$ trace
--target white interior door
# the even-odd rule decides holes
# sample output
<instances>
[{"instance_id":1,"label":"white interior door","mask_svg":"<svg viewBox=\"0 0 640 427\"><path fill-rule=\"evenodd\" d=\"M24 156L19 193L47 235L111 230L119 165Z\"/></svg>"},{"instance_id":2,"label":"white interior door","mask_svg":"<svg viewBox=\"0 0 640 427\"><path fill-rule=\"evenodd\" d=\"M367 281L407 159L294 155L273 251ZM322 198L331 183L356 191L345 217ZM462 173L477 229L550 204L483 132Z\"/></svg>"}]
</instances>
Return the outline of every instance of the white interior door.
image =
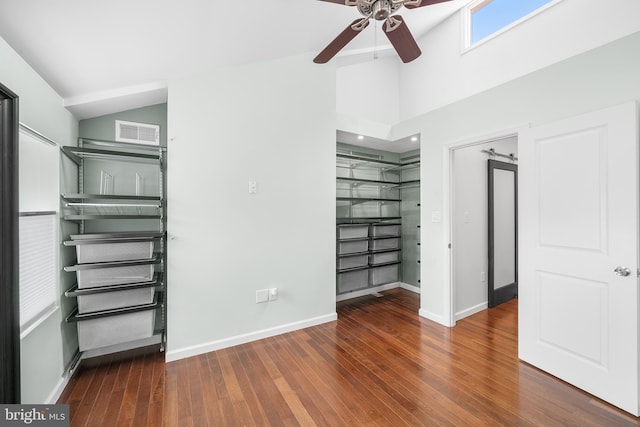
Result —
<instances>
[{"instance_id":1,"label":"white interior door","mask_svg":"<svg viewBox=\"0 0 640 427\"><path fill-rule=\"evenodd\" d=\"M637 108L635 102L526 130L519 135L519 254L519 355L521 359L635 415L639 415L638 376L638 161Z\"/></svg>"}]
</instances>

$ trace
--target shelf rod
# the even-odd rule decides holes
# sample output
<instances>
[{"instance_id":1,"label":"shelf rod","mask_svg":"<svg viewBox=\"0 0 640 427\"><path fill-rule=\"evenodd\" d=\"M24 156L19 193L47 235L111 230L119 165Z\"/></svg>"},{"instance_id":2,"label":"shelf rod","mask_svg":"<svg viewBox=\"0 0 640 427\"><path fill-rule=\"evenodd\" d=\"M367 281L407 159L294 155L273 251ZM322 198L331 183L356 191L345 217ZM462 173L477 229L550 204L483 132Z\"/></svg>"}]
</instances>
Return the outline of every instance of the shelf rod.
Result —
<instances>
[{"instance_id":1,"label":"shelf rod","mask_svg":"<svg viewBox=\"0 0 640 427\"><path fill-rule=\"evenodd\" d=\"M64 207L141 207L154 208L159 209L161 206L158 204L136 204L114 203L96 203L74 202L67 202Z\"/></svg>"}]
</instances>

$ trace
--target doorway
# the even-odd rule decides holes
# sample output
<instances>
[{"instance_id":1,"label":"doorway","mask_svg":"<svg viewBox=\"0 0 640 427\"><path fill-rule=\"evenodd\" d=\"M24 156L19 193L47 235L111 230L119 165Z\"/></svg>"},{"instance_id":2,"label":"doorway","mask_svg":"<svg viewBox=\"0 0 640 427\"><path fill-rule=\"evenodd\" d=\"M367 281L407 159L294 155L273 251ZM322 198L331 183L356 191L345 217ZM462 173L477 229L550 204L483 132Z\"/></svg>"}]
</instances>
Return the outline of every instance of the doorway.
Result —
<instances>
[{"instance_id":1,"label":"doorway","mask_svg":"<svg viewBox=\"0 0 640 427\"><path fill-rule=\"evenodd\" d=\"M7 404L20 403L20 341L19 318L18 261L18 122L18 96L0 83L0 371L0 403Z\"/></svg>"},{"instance_id":2,"label":"doorway","mask_svg":"<svg viewBox=\"0 0 640 427\"><path fill-rule=\"evenodd\" d=\"M506 163L514 164L517 157L517 133L512 131L489 137L466 141L450 146L448 152L450 162L449 179L450 201L449 206L450 216L449 223L451 248L450 252L451 316L450 324L454 326L456 321L489 308L489 285L495 277L495 270L490 269L489 208L489 186L488 161L499 158Z\"/></svg>"}]
</instances>

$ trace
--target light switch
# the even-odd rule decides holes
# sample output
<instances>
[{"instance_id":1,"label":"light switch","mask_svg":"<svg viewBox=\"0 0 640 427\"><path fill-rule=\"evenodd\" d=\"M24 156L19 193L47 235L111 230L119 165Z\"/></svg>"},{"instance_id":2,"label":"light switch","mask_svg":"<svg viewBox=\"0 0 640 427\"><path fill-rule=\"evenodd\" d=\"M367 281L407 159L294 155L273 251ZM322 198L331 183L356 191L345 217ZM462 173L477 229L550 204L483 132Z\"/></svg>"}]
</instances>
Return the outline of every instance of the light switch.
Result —
<instances>
[{"instance_id":1,"label":"light switch","mask_svg":"<svg viewBox=\"0 0 640 427\"><path fill-rule=\"evenodd\" d=\"M256 194L257 192L257 182L255 181L249 181L248 184L248 193L251 194Z\"/></svg>"},{"instance_id":2,"label":"light switch","mask_svg":"<svg viewBox=\"0 0 640 427\"><path fill-rule=\"evenodd\" d=\"M269 301L269 289L262 289L256 291L256 303L261 303Z\"/></svg>"},{"instance_id":3,"label":"light switch","mask_svg":"<svg viewBox=\"0 0 640 427\"><path fill-rule=\"evenodd\" d=\"M439 211L432 211L431 216L431 220L433 223L437 223L441 222L441 212Z\"/></svg>"}]
</instances>

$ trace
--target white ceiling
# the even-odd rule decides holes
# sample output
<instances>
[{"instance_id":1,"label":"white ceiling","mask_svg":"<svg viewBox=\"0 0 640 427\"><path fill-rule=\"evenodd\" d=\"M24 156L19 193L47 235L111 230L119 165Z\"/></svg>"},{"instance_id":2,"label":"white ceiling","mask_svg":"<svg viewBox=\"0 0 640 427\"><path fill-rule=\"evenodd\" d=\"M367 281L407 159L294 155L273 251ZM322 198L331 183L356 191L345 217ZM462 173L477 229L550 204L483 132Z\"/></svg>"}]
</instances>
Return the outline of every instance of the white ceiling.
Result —
<instances>
[{"instance_id":1,"label":"white ceiling","mask_svg":"<svg viewBox=\"0 0 640 427\"><path fill-rule=\"evenodd\" d=\"M338 129L336 137L337 142L349 144L374 149L387 151L397 153L404 153L410 151L420 149L420 142L419 135L413 135L394 141L390 141L372 137L365 135L360 135L339 130Z\"/></svg>"},{"instance_id":2,"label":"white ceiling","mask_svg":"<svg viewBox=\"0 0 640 427\"><path fill-rule=\"evenodd\" d=\"M209 72L215 69L309 53L317 53L351 22L360 16L355 8L319 0L237 0L232 2L219 0L118 0L100 1L78 0L0 0L0 36L8 43L64 98L65 106L82 119L166 101L168 80ZM454 0L444 3L400 12L417 39L470 0ZM373 51L375 29L371 25L342 51L345 55ZM384 34L378 34L378 50L391 49Z\"/></svg>"}]
</instances>

